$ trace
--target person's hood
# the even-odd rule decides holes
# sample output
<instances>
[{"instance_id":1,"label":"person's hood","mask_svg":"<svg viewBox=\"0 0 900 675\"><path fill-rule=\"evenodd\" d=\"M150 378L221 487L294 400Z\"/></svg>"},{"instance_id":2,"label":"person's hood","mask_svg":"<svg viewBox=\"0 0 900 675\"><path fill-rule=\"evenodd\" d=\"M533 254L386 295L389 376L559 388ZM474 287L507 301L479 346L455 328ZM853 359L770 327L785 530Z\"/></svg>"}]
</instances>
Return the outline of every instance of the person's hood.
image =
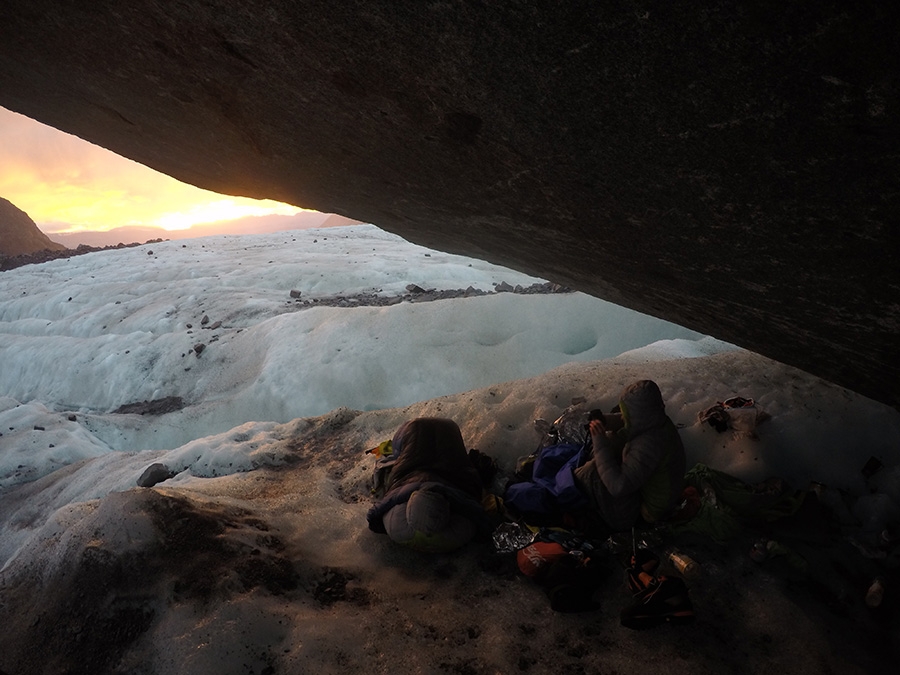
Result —
<instances>
[{"instance_id":1,"label":"person's hood","mask_svg":"<svg viewBox=\"0 0 900 675\"><path fill-rule=\"evenodd\" d=\"M619 404L627 432L629 437L633 437L647 430L661 426L666 420L665 405L658 385L650 380L640 380L629 385L622 391Z\"/></svg>"}]
</instances>

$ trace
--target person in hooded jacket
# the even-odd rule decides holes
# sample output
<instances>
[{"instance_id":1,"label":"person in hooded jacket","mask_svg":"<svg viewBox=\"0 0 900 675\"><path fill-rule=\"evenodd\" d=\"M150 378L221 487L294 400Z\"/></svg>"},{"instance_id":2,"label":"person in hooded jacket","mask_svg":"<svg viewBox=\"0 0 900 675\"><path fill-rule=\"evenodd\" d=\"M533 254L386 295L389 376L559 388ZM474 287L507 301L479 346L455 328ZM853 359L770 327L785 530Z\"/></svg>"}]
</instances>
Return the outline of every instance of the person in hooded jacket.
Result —
<instances>
[{"instance_id":1,"label":"person in hooded jacket","mask_svg":"<svg viewBox=\"0 0 900 675\"><path fill-rule=\"evenodd\" d=\"M396 458L387 481L385 495L367 513L368 528L377 533L386 534L395 542L423 552L447 552L460 548L477 535L490 532L490 523L482 505L483 487L481 477L467 453L460 429L452 420L441 418L417 418L403 423L397 430L392 440L392 451Z\"/></svg>"},{"instance_id":2,"label":"person in hooded jacket","mask_svg":"<svg viewBox=\"0 0 900 675\"><path fill-rule=\"evenodd\" d=\"M622 391L617 413L608 414L592 411L589 427L592 444L592 457L575 471L576 483L588 497L591 509L602 521L601 526L611 532L626 531L642 520L650 524L670 516L681 502L686 468L685 452L678 430L665 412L665 405L658 385L650 380L640 380L629 385Z\"/></svg>"}]
</instances>

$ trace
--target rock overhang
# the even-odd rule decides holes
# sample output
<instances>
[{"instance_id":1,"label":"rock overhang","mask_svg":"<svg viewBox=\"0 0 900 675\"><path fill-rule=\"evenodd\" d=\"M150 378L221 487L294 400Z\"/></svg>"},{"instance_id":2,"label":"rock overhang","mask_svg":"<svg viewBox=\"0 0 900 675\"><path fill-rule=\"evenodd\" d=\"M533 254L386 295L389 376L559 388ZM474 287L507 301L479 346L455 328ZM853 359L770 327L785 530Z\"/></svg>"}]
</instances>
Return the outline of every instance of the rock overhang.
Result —
<instances>
[{"instance_id":1,"label":"rock overhang","mask_svg":"<svg viewBox=\"0 0 900 675\"><path fill-rule=\"evenodd\" d=\"M896 407L900 404L900 299L898 200L900 180L900 85L898 77L900 10L869 3L838 8L713 2L689 11L666 3L551 7L537 1L498 6L475 2L334 3L274 1L259 9L237 0L66 4L43 0L9 0L0 9L0 104L199 186L226 193L271 198L367 221L431 247L489 259L724 339L802 369Z\"/></svg>"}]
</instances>

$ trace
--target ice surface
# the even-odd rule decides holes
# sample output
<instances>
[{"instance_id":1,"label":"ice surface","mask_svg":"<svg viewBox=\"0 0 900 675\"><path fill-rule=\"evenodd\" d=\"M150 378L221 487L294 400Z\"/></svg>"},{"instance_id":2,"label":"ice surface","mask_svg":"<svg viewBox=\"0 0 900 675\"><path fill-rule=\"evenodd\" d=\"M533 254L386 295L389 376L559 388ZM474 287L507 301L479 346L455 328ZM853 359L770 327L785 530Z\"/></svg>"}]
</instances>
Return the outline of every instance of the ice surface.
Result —
<instances>
[{"instance_id":1,"label":"ice surface","mask_svg":"<svg viewBox=\"0 0 900 675\"><path fill-rule=\"evenodd\" d=\"M214 237L89 254L0 274L0 392L18 401L38 403L60 414L61 421L73 413L98 446L125 451L170 448L253 421L285 422L298 417L319 415L341 406L365 410L400 406L497 382L535 375L567 362L598 360L660 340L674 340L683 354L730 349L685 329L582 294L520 295L509 293L381 307L303 307L290 293L298 290L302 301L368 293L384 296L404 295L409 284L441 290L474 288L491 292L498 283L527 286L543 281L479 261L424 249L369 225L238 237ZM186 409L159 417L109 414L122 405L176 396L184 400ZM0 480L10 481L14 467L0 452ZM31 462L47 463L33 447ZM62 457L66 451L57 444L53 456Z\"/></svg>"}]
</instances>

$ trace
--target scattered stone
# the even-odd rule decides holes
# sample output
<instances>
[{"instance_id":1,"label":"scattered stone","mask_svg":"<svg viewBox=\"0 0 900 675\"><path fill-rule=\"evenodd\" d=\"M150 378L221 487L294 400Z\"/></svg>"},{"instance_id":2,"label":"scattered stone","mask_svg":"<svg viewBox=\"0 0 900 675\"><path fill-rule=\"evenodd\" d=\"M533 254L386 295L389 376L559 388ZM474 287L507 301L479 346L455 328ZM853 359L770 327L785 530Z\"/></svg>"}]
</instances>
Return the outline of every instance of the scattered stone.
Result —
<instances>
[{"instance_id":1,"label":"scattered stone","mask_svg":"<svg viewBox=\"0 0 900 675\"><path fill-rule=\"evenodd\" d=\"M140 487L151 487L172 477L176 474L165 465L161 463L154 463L145 469L141 476L137 479L136 484Z\"/></svg>"},{"instance_id":2,"label":"scattered stone","mask_svg":"<svg viewBox=\"0 0 900 675\"><path fill-rule=\"evenodd\" d=\"M299 310L315 306L346 307L359 306L389 306L405 302L426 302L438 300L481 296L501 292L509 292L528 295L562 293L572 293L571 289L557 284L546 282L533 284L527 288L518 285L514 288L508 284L499 284L494 291L486 291L470 286L466 289L426 290L415 284L408 285L406 294L395 296L378 295L380 289L374 292L355 294L351 296L340 295L302 300L298 299L294 306Z\"/></svg>"},{"instance_id":3,"label":"scattered stone","mask_svg":"<svg viewBox=\"0 0 900 675\"><path fill-rule=\"evenodd\" d=\"M498 284L495 287L496 292L500 293L501 292L514 292L515 290L513 286L504 281L503 281Z\"/></svg>"},{"instance_id":4,"label":"scattered stone","mask_svg":"<svg viewBox=\"0 0 900 675\"><path fill-rule=\"evenodd\" d=\"M75 414L69 414L67 417L68 421L72 421L73 422L77 421L77 418Z\"/></svg>"},{"instance_id":5,"label":"scattered stone","mask_svg":"<svg viewBox=\"0 0 900 675\"><path fill-rule=\"evenodd\" d=\"M221 321L217 321L212 324L212 325L208 326L209 331L210 330L215 330L221 327L222 326L222 322Z\"/></svg>"},{"instance_id":6,"label":"scattered stone","mask_svg":"<svg viewBox=\"0 0 900 675\"><path fill-rule=\"evenodd\" d=\"M158 399L126 404L113 411L113 414L122 414L159 415L179 410L185 407L184 401L181 397L175 396L171 396Z\"/></svg>"},{"instance_id":7,"label":"scattered stone","mask_svg":"<svg viewBox=\"0 0 900 675\"><path fill-rule=\"evenodd\" d=\"M301 297L301 291L297 290L291 290L290 293L290 297L295 299Z\"/></svg>"},{"instance_id":8,"label":"scattered stone","mask_svg":"<svg viewBox=\"0 0 900 675\"><path fill-rule=\"evenodd\" d=\"M152 256L153 254L153 250L148 250L147 254L148 256Z\"/></svg>"},{"instance_id":9,"label":"scattered stone","mask_svg":"<svg viewBox=\"0 0 900 675\"><path fill-rule=\"evenodd\" d=\"M200 355L204 350L206 346L204 343L198 343L193 346L193 350L194 350L197 357L199 358Z\"/></svg>"},{"instance_id":10,"label":"scattered stone","mask_svg":"<svg viewBox=\"0 0 900 675\"><path fill-rule=\"evenodd\" d=\"M35 425L34 428L34 430L41 431L45 431L45 427L37 425Z\"/></svg>"},{"instance_id":11,"label":"scattered stone","mask_svg":"<svg viewBox=\"0 0 900 675\"><path fill-rule=\"evenodd\" d=\"M208 315L204 315L201 320L201 325L204 326L210 322Z\"/></svg>"}]
</instances>

